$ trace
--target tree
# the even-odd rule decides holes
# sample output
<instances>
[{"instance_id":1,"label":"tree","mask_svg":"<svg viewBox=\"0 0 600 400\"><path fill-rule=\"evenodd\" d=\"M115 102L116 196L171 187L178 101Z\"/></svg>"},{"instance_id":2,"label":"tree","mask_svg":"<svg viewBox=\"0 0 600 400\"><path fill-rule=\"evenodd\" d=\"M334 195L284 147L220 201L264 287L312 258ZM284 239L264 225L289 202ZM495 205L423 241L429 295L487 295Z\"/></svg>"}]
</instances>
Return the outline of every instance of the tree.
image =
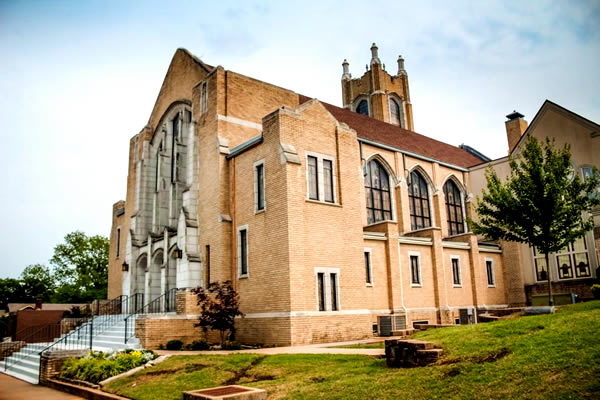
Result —
<instances>
[{"instance_id":1,"label":"tree","mask_svg":"<svg viewBox=\"0 0 600 400\"><path fill-rule=\"evenodd\" d=\"M21 301L25 300L31 300L28 298L26 299L26 295L22 284L20 280L11 278L7 278L3 279L0 279L0 310L7 310L8 303Z\"/></svg>"},{"instance_id":2,"label":"tree","mask_svg":"<svg viewBox=\"0 0 600 400\"><path fill-rule=\"evenodd\" d=\"M593 228L593 221L588 214L594 207L600 204L600 197L597 192L600 181L600 172L595 167L592 175L583 181L573 169L570 160L570 147L566 145L560 149L554 149L554 142L547 138L544 144L540 144L534 137L530 136L523 151L519 156L510 159L511 174L504 184L490 166L486 172L487 190L483 190L482 199L477 199L476 211L480 221L469 220L474 233L481 234L493 240L504 240L525 243L539 250L545 257L548 270L548 288L549 304L553 305L548 253L557 252Z\"/></svg>"},{"instance_id":3,"label":"tree","mask_svg":"<svg viewBox=\"0 0 600 400\"><path fill-rule=\"evenodd\" d=\"M206 333L207 328L220 331L220 341L222 345L225 341L225 332L230 331L230 337L234 337L235 333L234 321L236 316L245 316L239 309L239 297L237 293L233 288L230 281L226 281L222 283L216 282L211 283L206 289L199 287L193 290L198 299L198 304L201 308L201 312L197 326L201 326Z\"/></svg>"},{"instance_id":4,"label":"tree","mask_svg":"<svg viewBox=\"0 0 600 400\"><path fill-rule=\"evenodd\" d=\"M49 301L55 289L55 282L50 270L42 264L28 265L21 274L20 279L25 296L29 299L41 298L44 301Z\"/></svg>"},{"instance_id":5,"label":"tree","mask_svg":"<svg viewBox=\"0 0 600 400\"><path fill-rule=\"evenodd\" d=\"M54 268L58 288L53 298L54 302L87 302L97 299L104 299L107 295L108 273L108 262L109 240L105 237L98 235L89 237L79 230L65 235L65 243L57 245L54 250L54 254L50 261Z\"/></svg>"}]
</instances>

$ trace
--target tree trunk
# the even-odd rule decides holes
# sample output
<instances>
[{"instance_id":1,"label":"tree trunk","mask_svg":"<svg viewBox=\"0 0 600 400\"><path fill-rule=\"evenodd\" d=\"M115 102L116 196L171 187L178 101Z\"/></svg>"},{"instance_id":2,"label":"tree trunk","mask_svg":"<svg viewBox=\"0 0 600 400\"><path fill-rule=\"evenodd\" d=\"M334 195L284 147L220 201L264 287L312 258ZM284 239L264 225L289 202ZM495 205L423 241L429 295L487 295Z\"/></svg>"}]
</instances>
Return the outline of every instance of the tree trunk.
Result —
<instances>
[{"instance_id":1,"label":"tree trunk","mask_svg":"<svg viewBox=\"0 0 600 400\"><path fill-rule=\"evenodd\" d=\"M549 306L553 306L553 297L551 279L551 272L549 264L549 257L547 251L545 254L546 266L547 270L548 288L548 294Z\"/></svg>"}]
</instances>

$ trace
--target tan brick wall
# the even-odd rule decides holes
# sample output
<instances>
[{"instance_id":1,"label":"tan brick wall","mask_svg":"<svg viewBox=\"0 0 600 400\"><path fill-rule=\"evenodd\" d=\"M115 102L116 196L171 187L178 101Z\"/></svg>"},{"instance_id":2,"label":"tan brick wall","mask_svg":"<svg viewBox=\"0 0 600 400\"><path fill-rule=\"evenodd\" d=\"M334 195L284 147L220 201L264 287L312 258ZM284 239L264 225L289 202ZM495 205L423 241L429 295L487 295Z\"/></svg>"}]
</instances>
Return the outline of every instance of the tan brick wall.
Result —
<instances>
[{"instance_id":1,"label":"tan brick wall","mask_svg":"<svg viewBox=\"0 0 600 400\"><path fill-rule=\"evenodd\" d=\"M372 320L370 315L327 315L320 317L295 317L291 319L292 329L292 345L318 343L337 342L342 341L363 339L372 337Z\"/></svg>"},{"instance_id":2,"label":"tan brick wall","mask_svg":"<svg viewBox=\"0 0 600 400\"><path fill-rule=\"evenodd\" d=\"M87 350L61 350L59 351L47 352L40 356L40 374L39 381L42 386L45 382L56 377L59 375L63 365L67 359L74 357L79 357L85 354Z\"/></svg>"}]
</instances>

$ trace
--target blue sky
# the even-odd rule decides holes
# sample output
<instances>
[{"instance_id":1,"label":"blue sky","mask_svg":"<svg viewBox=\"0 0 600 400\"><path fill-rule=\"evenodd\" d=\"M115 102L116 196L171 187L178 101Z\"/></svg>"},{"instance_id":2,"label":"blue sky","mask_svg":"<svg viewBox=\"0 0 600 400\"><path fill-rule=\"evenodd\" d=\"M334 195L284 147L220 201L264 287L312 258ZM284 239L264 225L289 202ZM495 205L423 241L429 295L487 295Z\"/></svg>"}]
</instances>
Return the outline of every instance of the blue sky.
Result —
<instances>
[{"instance_id":1,"label":"blue sky","mask_svg":"<svg viewBox=\"0 0 600 400\"><path fill-rule=\"evenodd\" d=\"M47 262L66 233L78 229L90 234L109 235L112 203L125 197L128 140L145 125L174 51L183 46L211 65L218 65L340 106L342 61L348 59L353 77L360 76L370 59L370 44L376 42L388 70L395 73L397 55L403 54L409 76L416 131L454 145L469 144L494 159L507 153L503 117L516 108L530 121L546 98L600 123L600 1L409 2L319 1L202 2L198 1L0 1L0 115L4 126L0 131L4 151L0 163L5 176L0 197L2 226L0 277L17 277L26 265Z\"/></svg>"}]
</instances>

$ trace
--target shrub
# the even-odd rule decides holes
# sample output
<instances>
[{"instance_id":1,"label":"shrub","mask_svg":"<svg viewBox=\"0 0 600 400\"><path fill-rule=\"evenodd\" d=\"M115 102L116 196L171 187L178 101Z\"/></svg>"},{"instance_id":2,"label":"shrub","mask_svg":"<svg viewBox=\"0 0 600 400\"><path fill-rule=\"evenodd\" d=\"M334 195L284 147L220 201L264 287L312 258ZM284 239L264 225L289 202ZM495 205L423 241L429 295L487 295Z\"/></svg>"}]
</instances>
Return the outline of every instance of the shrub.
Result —
<instances>
[{"instance_id":1,"label":"shrub","mask_svg":"<svg viewBox=\"0 0 600 400\"><path fill-rule=\"evenodd\" d=\"M167 350L181 350L183 346L183 342L180 340L171 340L167 342L166 347Z\"/></svg>"},{"instance_id":2,"label":"shrub","mask_svg":"<svg viewBox=\"0 0 600 400\"><path fill-rule=\"evenodd\" d=\"M142 365L157 357L154 352L146 350L141 351L133 350L126 350L126 351L111 353L105 353L98 351L92 351L82 358L71 358L65 361L61 370L60 377L97 383L108 378Z\"/></svg>"},{"instance_id":3,"label":"shrub","mask_svg":"<svg viewBox=\"0 0 600 400\"><path fill-rule=\"evenodd\" d=\"M593 295L595 299L600 299L600 284L594 284L591 286L591 290Z\"/></svg>"},{"instance_id":4,"label":"shrub","mask_svg":"<svg viewBox=\"0 0 600 400\"><path fill-rule=\"evenodd\" d=\"M225 350L239 350L242 348L240 343L238 342L225 341L222 345L222 349Z\"/></svg>"},{"instance_id":5,"label":"shrub","mask_svg":"<svg viewBox=\"0 0 600 400\"><path fill-rule=\"evenodd\" d=\"M194 340L191 345L191 349L194 350L210 350L211 346L210 345L206 340L202 339L203 340Z\"/></svg>"},{"instance_id":6,"label":"shrub","mask_svg":"<svg viewBox=\"0 0 600 400\"><path fill-rule=\"evenodd\" d=\"M159 344L158 349L160 350L164 350L165 348L166 347L162 344Z\"/></svg>"}]
</instances>

